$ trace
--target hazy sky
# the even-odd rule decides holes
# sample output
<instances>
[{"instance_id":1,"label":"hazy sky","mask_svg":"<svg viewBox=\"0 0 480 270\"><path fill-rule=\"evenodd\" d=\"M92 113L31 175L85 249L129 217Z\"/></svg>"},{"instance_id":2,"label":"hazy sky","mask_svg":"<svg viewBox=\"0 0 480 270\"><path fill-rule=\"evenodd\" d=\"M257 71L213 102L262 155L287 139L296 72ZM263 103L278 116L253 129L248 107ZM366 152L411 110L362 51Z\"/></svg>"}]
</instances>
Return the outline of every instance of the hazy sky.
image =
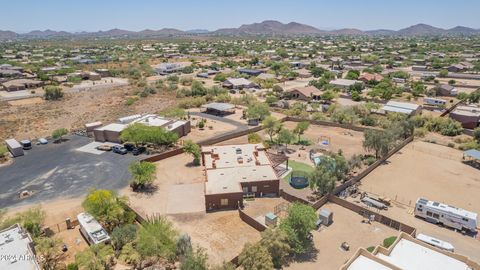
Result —
<instances>
[{"instance_id":1,"label":"hazy sky","mask_svg":"<svg viewBox=\"0 0 480 270\"><path fill-rule=\"evenodd\" d=\"M418 23L424 23L443 28L449 28L460 25L476 28L480 28L480 0L317 0L168 0L84 0L80 1L66 0L0 0L0 30L10 30L20 32L35 30L97 31L118 28L129 30L157 29L168 27L184 30L195 29L204 29L213 30L226 27L237 27L243 24L263 21L269 19L278 20L285 23L292 21L308 24L321 29L356 28L363 30L382 29L396 30Z\"/></svg>"}]
</instances>

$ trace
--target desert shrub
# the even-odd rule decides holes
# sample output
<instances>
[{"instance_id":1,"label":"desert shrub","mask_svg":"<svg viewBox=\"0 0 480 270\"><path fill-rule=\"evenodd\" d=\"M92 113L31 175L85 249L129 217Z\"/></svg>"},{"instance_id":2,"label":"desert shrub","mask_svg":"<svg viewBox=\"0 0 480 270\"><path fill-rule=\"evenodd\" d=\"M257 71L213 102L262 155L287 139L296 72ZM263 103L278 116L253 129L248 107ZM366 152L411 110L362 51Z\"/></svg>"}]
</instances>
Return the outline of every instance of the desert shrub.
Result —
<instances>
[{"instance_id":1,"label":"desert shrub","mask_svg":"<svg viewBox=\"0 0 480 270\"><path fill-rule=\"evenodd\" d=\"M372 253L375 248L374 246L373 246L371 246L366 249L366 250L371 253L371 251Z\"/></svg>"},{"instance_id":2,"label":"desert shrub","mask_svg":"<svg viewBox=\"0 0 480 270\"><path fill-rule=\"evenodd\" d=\"M425 136L428 132L429 131L425 128L423 127L419 128L415 128L414 131L414 137L419 138L425 137Z\"/></svg>"},{"instance_id":3,"label":"desert shrub","mask_svg":"<svg viewBox=\"0 0 480 270\"><path fill-rule=\"evenodd\" d=\"M398 238L395 236L390 236L392 237L385 238L383 241L383 245L385 248L389 248L395 241Z\"/></svg>"},{"instance_id":4,"label":"desert shrub","mask_svg":"<svg viewBox=\"0 0 480 270\"><path fill-rule=\"evenodd\" d=\"M192 108L196 108L201 106L202 105L207 103L205 97L188 97L190 98L186 98L178 102L178 107L185 109Z\"/></svg>"},{"instance_id":5,"label":"desert shrub","mask_svg":"<svg viewBox=\"0 0 480 270\"><path fill-rule=\"evenodd\" d=\"M248 142L251 143L261 143L263 141L261 137L258 133L250 133L248 136Z\"/></svg>"},{"instance_id":6,"label":"desert shrub","mask_svg":"<svg viewBox=\"0 0 480 270\"><path fill-rule=\"evenodd\" d=\"M45 88L45 92L44 96L46 100L57 100L62 98L64 94L62 89L60 87L56 86L48 86L46 87Z\"/></svg>"}]
</instances>

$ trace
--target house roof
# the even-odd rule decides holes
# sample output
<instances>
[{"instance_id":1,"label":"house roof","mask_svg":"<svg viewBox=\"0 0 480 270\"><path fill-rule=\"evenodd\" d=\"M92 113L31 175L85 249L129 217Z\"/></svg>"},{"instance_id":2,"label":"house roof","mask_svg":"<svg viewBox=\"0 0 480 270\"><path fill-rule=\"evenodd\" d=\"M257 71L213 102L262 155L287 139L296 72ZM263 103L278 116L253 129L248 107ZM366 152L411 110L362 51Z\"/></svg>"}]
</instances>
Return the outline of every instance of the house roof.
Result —
<instances>
[{"instance_id":1,"label":"house roof","mask_svg":"<svg viewBox=\"0 0 480 270\"><path fill-rule=\"evenodd\" d=\"M356 83L362 83L362 82L357 80L341 79L337 79L332 81L331 80L330 84L340 86L350 86L355 84Z\"/></svg>"},{"instance_id":2,"label":"house roof","mask_svg":"<svg viewBox=\"0 0 480 270\"><path fill-rule=\"evenodd\" d=\"M303 95L307 97L311 97L312 96L317 95L317 96L322 94L322 92L320 90L313 86L309 86L305 87L300 87L294 88L290 90L289 91L289 92L296 91L300 92Z\"/></svg>"},{"instance_id":3,"label":"house roof","mask_svg":"<svg viewBox=\"0 0 480 270\"><path fill-rule=\"evenodd\" d=\"M225 82L229 83L235 86L239 86L248 85L252 84L252 82L244 78L228 78Z\"/></svg>"},{"instance_id":4,"label":"house roof","mask_svg":"<svg viewBox=\"0 0 480 270\"><path fill-rule=\"evenodd\" d=\"M362 73L364 74L360 75L358 79L361 80L372 81L381 81L383 78L383 76L379 74L375 73L374 74L366 73Z\"/></svg>"},{"instance_id":5,"label":"house roof","mask_svg":"<svg viewBox=\"0 0 480 270\"><path fill-rule=\"evenodd\" d=\"M221 103L214 102L210 103L202 105L203 108L210 109L218 111L227 111L233 109L235 106L231 104L227 103Z\"/></svg>"}]
</instances>

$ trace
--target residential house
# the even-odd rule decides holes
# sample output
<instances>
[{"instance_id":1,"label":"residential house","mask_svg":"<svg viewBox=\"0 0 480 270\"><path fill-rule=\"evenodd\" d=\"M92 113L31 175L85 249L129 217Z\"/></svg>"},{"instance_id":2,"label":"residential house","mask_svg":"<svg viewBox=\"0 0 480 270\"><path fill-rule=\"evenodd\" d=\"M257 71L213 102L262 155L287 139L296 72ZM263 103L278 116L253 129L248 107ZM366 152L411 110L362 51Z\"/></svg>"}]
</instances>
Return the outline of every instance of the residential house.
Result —
<instances>
[{"instance_id":1,"label":"residential house","mask_svg":"<svg viewBox=\"0 0 480 270\"><path fill-rule=\"evenodd\" d=\"M458 94L458 90L452 85L446 84L439 84L441 85L437 85L432 89L434 89L437 95L444 96L455 96Z\"/></svg>"},{"instance_id":2,"label":"residential house","mask_svg":"<svg viewBox=\"0 0 480 270\"><path fill-rule=\"evenodd\" d=\"M457 106L451 113L450 111L449 117L455 120L460 122L464 128L470 129L474 129L480 125L480 108L479 106L471 105L467 105L463 106Z\"/></svg>"},{"instance_id":3,"label":"residential house","mask_svg":"<svg viewBox=\"0 0 480 270\"><path fill-rule=\"evenodd\" d=\"M289 90L288 92L290 97L294 99L302 100L307 101L316 100L320 100L321 98L322 93L320 90L313 86L309 86L305 87L297 87Z\"/></svg>"},{"instance_id":4,"label":"residential house","mask_svg":"<svg viewBox=\"0 0 480 270\"><path fill-rule=\"evenodd\" d=\"M252 88L256 88L260 87L256 84L252 82L247 79L243 78L229 78L223 82L222 85L224 87L230 89L237 89Z\"/></svg>"}]
</instances>

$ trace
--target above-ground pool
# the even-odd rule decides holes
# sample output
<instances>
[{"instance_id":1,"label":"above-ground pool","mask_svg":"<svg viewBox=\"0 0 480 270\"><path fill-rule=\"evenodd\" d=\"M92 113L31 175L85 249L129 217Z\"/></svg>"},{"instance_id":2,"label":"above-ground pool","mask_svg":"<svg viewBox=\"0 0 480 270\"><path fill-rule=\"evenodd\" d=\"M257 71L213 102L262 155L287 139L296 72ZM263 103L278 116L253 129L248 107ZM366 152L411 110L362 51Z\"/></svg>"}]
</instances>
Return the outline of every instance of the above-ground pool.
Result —
<instances>
[{"instance_id":1,"label":"above-ground pool","mask_svg":"<svg viewBox=\"0 0 480 270\"><path fill-rule=\"evenodd\" d=\"M290 177L289 184L293 187L297 189L301 189L305 188L309 186L308 174L304 172L292 172L291 176Z\"/></svg>"}]
</instances>

